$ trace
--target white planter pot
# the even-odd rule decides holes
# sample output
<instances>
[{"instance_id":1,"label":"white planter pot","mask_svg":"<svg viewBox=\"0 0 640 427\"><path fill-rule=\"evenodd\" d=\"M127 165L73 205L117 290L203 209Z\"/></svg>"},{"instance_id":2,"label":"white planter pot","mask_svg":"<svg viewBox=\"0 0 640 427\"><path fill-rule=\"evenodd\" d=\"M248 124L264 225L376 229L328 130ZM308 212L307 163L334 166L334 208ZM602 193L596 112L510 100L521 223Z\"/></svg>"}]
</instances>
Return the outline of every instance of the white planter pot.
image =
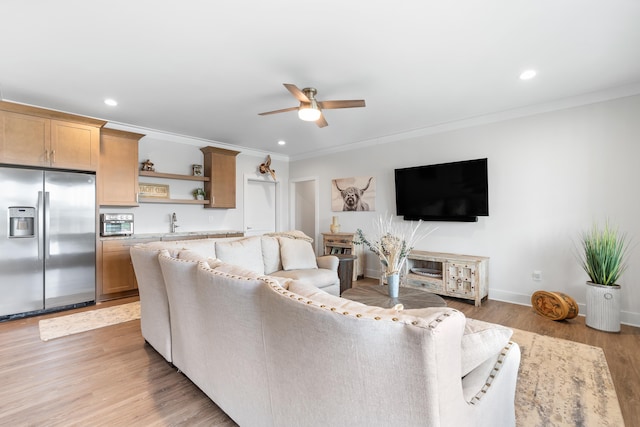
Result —
<instances>
[{"instance_id":1,"label":"white planter pot","mask_svg":"<svg viewBox=\"0 0 640 427\"><path fill-rule=\"evenodd\" d=\"M592 328L608 332L620 332L620 311L621 289L619 285L606 286L587 282L586 299L586 325Z\"/></svg>"}]
</instances>

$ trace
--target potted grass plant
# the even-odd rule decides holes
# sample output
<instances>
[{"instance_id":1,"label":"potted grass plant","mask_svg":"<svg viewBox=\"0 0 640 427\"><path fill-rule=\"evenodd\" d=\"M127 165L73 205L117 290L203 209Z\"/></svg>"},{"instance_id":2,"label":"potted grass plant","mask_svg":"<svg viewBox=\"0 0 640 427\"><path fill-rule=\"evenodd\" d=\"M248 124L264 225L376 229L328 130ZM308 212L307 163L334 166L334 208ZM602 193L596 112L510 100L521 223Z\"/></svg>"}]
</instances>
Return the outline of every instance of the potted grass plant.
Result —
<instances>
[{"instance_id":1,"label":"potted grass plant","mask_svg":"<svg viewBox=\"0 0 640 427\"><path fill-rule=\"evenodd\" d=\"M616 283L626 268L626 259L629 247L627 235L622 233L607 221L602 228L595 224L589 229L583 232L580 240L582 248L580 259L582 267L590 278L587 282L586 301L586 325L595 329L610 332L620 332L620 316L621 286Z\"/></svg>"}]
</instances>

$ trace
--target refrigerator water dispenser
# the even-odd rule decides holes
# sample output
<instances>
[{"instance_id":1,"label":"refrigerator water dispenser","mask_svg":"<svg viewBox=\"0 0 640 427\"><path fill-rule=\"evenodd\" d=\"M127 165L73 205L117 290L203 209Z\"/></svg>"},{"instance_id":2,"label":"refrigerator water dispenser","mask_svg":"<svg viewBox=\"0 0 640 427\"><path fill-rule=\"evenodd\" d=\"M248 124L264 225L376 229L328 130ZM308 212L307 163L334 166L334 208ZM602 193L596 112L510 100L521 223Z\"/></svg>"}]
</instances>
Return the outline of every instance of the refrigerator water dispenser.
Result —
<instances>
[{"instance_id":1,"label":"refrigerator water dispenser","mask_svg":"<svg viewBox=\"0 0 640 427\"><path fill-rule=\"evenodd\" d=\"M35 237L35 221L36 211L34 207L9 207L9 229L8 238L24 238Z\"/></svg>"}]
</instances>

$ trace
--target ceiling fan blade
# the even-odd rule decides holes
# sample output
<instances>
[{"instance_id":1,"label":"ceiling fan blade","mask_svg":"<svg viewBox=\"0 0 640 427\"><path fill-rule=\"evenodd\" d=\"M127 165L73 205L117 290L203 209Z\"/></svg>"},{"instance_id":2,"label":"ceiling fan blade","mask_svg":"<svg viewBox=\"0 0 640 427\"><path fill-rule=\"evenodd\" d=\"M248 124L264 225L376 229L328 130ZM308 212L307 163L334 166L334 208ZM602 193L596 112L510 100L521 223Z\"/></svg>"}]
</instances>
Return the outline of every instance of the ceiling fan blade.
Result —
<instances>
[{"instance_id":1,"label":"ceiling fan blade","mask_svg":"<svg viewBox=\"0 0 640 427\"><path fill-rule=\"evenodd\" d=\"M289 108L288 108L277 110L267 112L259 113L261 116L273 114L286 112L291 111L298 110L299 107L291 107Z\"/></svg>"},{"instance_id":2,"label":"ceiling fan blade","mask_svg":"<svg viewBox=\"0 0 640 427\"><path fill-rule=\"evenodd\" d=\"M301 102L309 103L310 101L308 97L296 86L292 84L285 84L287 83L283 84L295 98Z\"/></svg>"},{"instance_id":3,"label":"ceiling fan blade","mask_svg":"<svg viewBox=\"0 0 640 427\"><path fill-rule=\"evenodd\" d=\"M365 100L335 100L333 101L327 101L317 102L321 109L333 109L348 108L365 107Z\"/></svg>"},{"instance_id":4,"label":"ceiling fan blade","mask_svg":"<svg viewBox=\"0 0 640 427\"><path fill-rule=\"evenodd\" d=\"M328 124L324 116L321 111L321 114L319 118L315 122L317 126L321 128L324 127L328 126Z\"/></svg>"}]
</instances>

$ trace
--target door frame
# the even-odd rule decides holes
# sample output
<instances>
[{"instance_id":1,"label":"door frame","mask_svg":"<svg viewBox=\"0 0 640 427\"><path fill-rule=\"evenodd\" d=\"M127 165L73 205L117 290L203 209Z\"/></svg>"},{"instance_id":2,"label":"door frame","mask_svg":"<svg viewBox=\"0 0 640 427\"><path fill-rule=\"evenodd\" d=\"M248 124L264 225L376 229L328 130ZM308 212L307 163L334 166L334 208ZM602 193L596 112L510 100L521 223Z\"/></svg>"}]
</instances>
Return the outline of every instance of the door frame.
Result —
<instances>
[{"instance_id":1,"label":"door frame","mask_svg":"<svg viewBox=\"0 0 640 427\"><path fill-rule=\"evenodd\" d=\"M319 236L319 176L311 176L309 177L304 177L292 179L289 180L289 229L295 229L296 223L296 185L303 182L313 182L314 184L315 199L314 220L314 236L311 236L316 244L316 251L320 250L318 246L320 244L318 236Z\"/></svg>"},{"instance_id":2,"label":"door frame","mask_svg":"<svg viewBox=\"0 0 640 427\"><path fill-rule=\"evenodd\" d=\"M273 181L266 179L261 179L248 174L243 174L243 232L246 233L247 227L248 198L248 186L250 181L275 185L275 199L274 203L275 215L275 232L281 231L281 211L280 206L281 202L280 185L280 181Z\"/></svg>"}]
</instances>

